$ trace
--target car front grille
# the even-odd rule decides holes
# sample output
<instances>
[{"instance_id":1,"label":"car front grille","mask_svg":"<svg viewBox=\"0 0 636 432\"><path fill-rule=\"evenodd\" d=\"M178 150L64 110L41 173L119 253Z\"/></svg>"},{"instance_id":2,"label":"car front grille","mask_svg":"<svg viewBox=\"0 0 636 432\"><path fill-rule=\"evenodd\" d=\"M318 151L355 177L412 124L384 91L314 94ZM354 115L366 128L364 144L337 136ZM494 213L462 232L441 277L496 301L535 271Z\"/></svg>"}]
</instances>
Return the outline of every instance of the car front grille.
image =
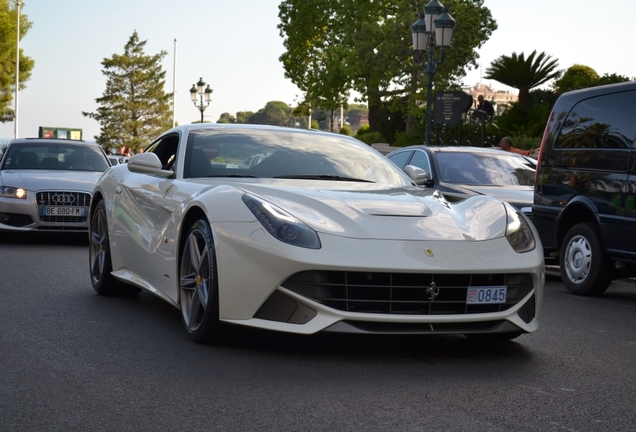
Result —
<instances>
[{"instance_id":1,"label":"car front grille","mask_svg":"<svg viewBox=\"0 0 636 432\"><path fill-rule=\"evenodd\" d=\"M282 286L298 294L334 309L349 312L400 315L444 315L473 314L497 312L511 308L530 293L533 289L532 276L528 274L440 274L434 273L418 274L326 271L306 271L294 275L285 281ZM496 286L507 286L507 295L506 302L502 304L466 304L468 286L473 287ZM426 290L434 284L439 290L439 294L431 301Z\"/></svg>"},{"instance_id":2,"label":"car front grille","mask_svg":"<svg viewBox=\"0 0 636 432\"><path fill-rule=\"evenodd\" d=\"M36 198L38 207L38 213L41 221L47 223L70 223L77 224L86 222L89 207L92 194L80 192L58 191L41 191L36 194ZM85 216L47 216L42 214L42 208L47 206L66 207L86 207Z\"/></svg>"}]
</instances>

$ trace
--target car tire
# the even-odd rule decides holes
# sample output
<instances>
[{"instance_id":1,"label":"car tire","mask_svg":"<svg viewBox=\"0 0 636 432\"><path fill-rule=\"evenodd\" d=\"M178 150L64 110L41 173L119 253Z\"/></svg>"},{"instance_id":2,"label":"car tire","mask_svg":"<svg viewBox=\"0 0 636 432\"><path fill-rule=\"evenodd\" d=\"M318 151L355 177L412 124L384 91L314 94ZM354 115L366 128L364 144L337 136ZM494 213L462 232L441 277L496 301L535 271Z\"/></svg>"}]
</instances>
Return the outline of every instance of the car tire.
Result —
<instances>
[{"instance_id":1,"label":"car tire","mask_svg":"<svg viewBox=\"0 0 636 432\"><path fill-rule=\"evenodd\" d=\"M589 223L580 223L575 225L568 231L561 246L560 259L560 271L563 283L571 293L584 296L597 296L604 293L612 281L611 270L611 261L604 253L598 231L594 225Z\"/></svg>"},{"instance_id":2,"label":"car tire","mask_svg":"<svg viewBox=\"0 0 636 432\"><path fill-rule=\"evenodd\" d=\"M179 265L179 298L184 326L196 343L212 343L220 340L219 304L217 271L215 249L210 226L206 220L200 219L193 224L181 245Z\"/></svg>"},{"instance_id":3,"label":"car tire","mask_svg":"<svg viewBox=\"0 0 636 432\"><path fill-rule=\"evenodd\" d=\"M2 243L7 242L8 238L8 233L4 232L0 232L0 243Z\"/></svg>"},{"instance_id":4,"label":"car tire","mask_svg":"<svg viewBox=\"0 0 636 432\"><path fill-rule=\"evenodd\" d=\"M91 281L94 289L98 294L107 296L122 295L135 295L141 292L140 288L121 282L112 276L112 265L108 229L105 208L103 200L100 200L95 207L92 216L89 227L89 266Z\"/></svg>"}]
</instances>

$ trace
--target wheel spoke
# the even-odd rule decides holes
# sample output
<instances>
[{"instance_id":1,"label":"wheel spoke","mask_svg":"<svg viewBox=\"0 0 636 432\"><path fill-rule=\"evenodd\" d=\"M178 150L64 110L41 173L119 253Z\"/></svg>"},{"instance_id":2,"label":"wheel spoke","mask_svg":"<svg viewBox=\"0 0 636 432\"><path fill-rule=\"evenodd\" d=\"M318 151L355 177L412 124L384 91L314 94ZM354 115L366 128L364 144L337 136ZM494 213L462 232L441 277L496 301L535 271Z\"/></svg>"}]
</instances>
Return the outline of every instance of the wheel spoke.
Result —
<instances>
[{"instance_id":1,"label":"wheel spoke","mask_svg":"<svg viewBox=\"0 0 636 432\"><path fill-rule=\"evenodd\" d=\"M94 257L92 269L92 276L99 278L99 276L103 273L105 258L105 253L102 252L104 251L98 250Z\"/></svg>"},{"instance_id":2,"label":"wheel spoke","mask_svg":"<svg viewBox=\"0 0 636 432\"><path fill-rule=\"evenodd\" d=\"M200 285L197 286L197 292L201 307L202 307L204 311L204 313L207 308L209 292L208 287L208 281L206 280L202 280Z\"/></svg>"},{"instance_id":3,"label":"wheel spoke","mask_svg":"<svg viewBox=\"0 0 636 432\"><path fill-rule=\"evenodd\" d=\"M199 309L201 305L198 288L192 294L189 304L189 319L188 323L190 328L194 330L198 327L199 322L198 324L197 320Z\"/></svg>"},{"instance_id":4,"label":"wheel spoke","mask_svg":"<svg viewBox=\"0 0 636 432\"><path fill-rule=\"evenodd\" d=\"M193 232L189 240L189 254L192 267L194 270L198 270L201 264L201 253L198 246L197 238Z\"/></svg>"},{"instance_id":5,"label":"wheel spoke","mask_svg":"<svg viewBox=\"0 0 636 432\"><path fill-rule=\"evenodd\" d=\"M102 242L102 239L99 233L95 231L94 230L91 234L91 240L93 247L99 248Z\"/></svg>"},{"instance_id":6,"label":"wheel spoke","mask_svg":"<svg viewBox=\"0 0 636 432\"><path fill-rule=\"evenodd\" d=\"M195 273L191 273L180 277L180 285L181 289L186 291L193 292L196 288L196 275Z\"/></svg>"}]
</instances>

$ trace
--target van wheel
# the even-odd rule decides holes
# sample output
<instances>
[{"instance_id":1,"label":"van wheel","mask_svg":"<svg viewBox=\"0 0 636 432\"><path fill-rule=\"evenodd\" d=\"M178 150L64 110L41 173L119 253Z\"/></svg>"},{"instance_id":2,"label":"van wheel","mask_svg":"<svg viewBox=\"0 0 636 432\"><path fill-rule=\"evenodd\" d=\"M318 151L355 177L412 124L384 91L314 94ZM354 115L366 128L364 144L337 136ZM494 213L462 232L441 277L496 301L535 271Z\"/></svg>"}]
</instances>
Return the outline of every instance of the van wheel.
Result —
<instances>
[{"instance_id":1,"label":"van wheel","mask_svg":"<svg viewBox=\"0 0 636 432\"><path fill-rule=\"evenodd\" d=\"M560 271L563 283L569 291L576 295L597 296L604 293L612 281L611 272L611 261L604 255L598 231L595 226L589 223L579 223L571 228L565 237L561 247L561 262Z\"/></svg>"}]
</instances>

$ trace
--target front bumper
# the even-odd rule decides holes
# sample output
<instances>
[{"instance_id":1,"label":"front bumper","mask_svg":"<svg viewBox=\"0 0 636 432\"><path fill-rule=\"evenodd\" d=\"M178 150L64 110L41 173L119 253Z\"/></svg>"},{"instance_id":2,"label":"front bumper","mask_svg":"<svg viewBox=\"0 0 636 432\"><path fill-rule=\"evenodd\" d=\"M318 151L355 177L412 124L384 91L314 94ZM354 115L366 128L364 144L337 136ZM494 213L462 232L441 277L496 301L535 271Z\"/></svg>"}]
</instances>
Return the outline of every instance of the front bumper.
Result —
<instances>
[{"instance_id":1,"label":"front bumper","mask_svg":"<svg viewBox=\"0 0 636 432\"><path fill-rule=\"evenodd\" d=\"M48 232L88 232L87 217L91 194L85 191L63 190L42 190L40 191L27 191L27 199L0 198L0 231L7 232L27 232L31 231ZM50 216L44 215L46 207L57 207L68 209L68 215Z\"/></svg>"},{"instance_id":2,"label":"front bumper","mask_svg":"<svg viewBox=\"0 0 636 432\"><path fill-rule=\"evenodd\" d=\"M312 334L322 331L391 334L531 332L538 328L539 311L543 300L544 271L543 254L540 245L533 251L519 255L513 251L505 238L479 242L453 241L406 241L367 239L363 240L320 234L322 245L320 250L305 249L282 244L256 225L227 222L215 225L219 287L220 319L226 322L285 332ZM376 311L335 306L289 283L296 275L305 273L345 273L385 279L390 275L437 275L438 279L453 276L464 276L470 280L498 278L511 286L522 276L524 288L516 291L516 297L503 307L476 310L460 305L458 309L442 307L435 313L436 303L444 297L439 296L427 310L426 298L417 307L403 309L396 313L389 311L390 307ZM378 288L370 282L367 290L363 284L356 283L358 293L369 293ZM467 289L450 284L439 290ZM371 300L378 301L374 294L366 294Z\"/></svg>"}]
</instances>

